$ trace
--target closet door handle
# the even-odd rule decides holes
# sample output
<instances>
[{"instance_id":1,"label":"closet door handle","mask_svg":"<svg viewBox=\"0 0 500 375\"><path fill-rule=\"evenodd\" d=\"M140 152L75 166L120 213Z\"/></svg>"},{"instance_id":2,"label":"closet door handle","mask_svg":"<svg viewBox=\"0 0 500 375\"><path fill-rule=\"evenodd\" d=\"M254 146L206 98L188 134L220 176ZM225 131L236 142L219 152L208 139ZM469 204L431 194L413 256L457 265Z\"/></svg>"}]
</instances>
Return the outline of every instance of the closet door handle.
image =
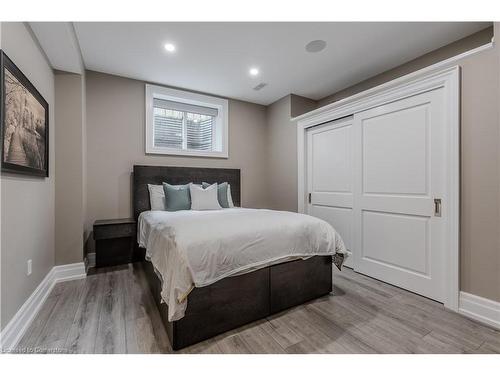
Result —
<instances>
[{"instance_id":1,"label":"closet door handle","mask_svg":"<svg viewBox=\"0 0 500 375\"><path fill-rule=\"evenodd\" d=\"M309 193L308 196L308 203L311 204L311 193Z\"/></svg>"},{"instance_id":2,"label":"closet door handle","mask_svg":"<svg viewBox=\"0 0 500 375\"><path fill-rule=\"evenodd\" d=\"M442 216L441 211L441 199L436 199L435 197L434 202L434 216L439 217L441 217Z\"/></svg>"}]
</instances>

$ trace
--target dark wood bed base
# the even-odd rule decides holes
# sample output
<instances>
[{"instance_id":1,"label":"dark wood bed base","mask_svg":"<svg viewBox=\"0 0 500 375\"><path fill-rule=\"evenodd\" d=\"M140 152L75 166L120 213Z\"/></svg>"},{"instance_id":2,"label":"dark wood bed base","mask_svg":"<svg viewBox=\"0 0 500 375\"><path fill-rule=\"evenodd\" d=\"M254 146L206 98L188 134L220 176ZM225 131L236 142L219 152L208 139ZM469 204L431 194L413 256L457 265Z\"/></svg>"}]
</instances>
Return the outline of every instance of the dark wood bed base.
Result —
<instances>
[{"instance_id":1,"label":"dark wood bed base","mask_svg":"<svg viewBox=\"0 0 500 375\"><path fill-rule=\"evenodd\" d=\"M188 304L184 318L173 322L168 322L168 306L160 300L161 283L150 262L144 260L144 266L149 284L173 349L178 350L243 325L327 294L332 291L332 262L330 256L317 256L304 260L297 260L278 264L239 276L226 278L206 287L194 289L188 296ZM134 215L136 219L142 211L150 209L147 184L160 184L164 181L173 184L197 183L206 182L212 183L228 181L231 186L232 197L236 206L240 206L240 169L227 169L145 166L134 166L133 179L133 196Z\"/></svg>"},{"instance_id":2,"label":"dark wood bed base","mask_svg":"<svg viewBox=\"0 0 500 375\"><path fill-rule=\"evenodd\" d=\"M211 285L201 288L196 288L188 295L188 306L182 319L172 322L168 322L168 306L161 302L160 294L161 290L161 283L149 261L144 262L147 277L150 287L173 349L178 350L243 325L266 317L291 307L296 306L329 293L332 289L332 267L331 256L317 256L304 260L298 260L275 265L242 275L223 279Z\"/></svg>"}]
</instances>

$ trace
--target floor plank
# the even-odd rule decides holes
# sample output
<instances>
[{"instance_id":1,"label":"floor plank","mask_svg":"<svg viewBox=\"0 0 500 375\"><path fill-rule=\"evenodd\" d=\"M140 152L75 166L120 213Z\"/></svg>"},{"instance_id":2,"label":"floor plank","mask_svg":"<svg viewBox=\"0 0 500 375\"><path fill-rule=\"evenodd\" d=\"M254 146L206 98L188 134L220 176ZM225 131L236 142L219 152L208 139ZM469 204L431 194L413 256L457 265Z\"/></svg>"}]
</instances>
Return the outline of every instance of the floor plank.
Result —
<instances>
[{"instance_id":1,"label":"floor plank","mask_svg":"<svg viewBox=\"0 0 500 375\"><path fill-rule=\"evenodd\" d=\"M30 327L19 342L18 347L22 348L26 348L32 351L37 350L36 345L37 342L52 313L53 310L57 303L59 296L59 294L52 293L46 300L45 302L31 324Z\"/></svg>"},{"instance_id":2,"label":"floor plank","mask_svg":"<svg viewBox=\"0 0 500 375\"><path fill-rule=\"evenodd\" d=\"M246 330L241 333L241 337L248 347L253 354L284 354L285 352L284 348L261 326L264 324L259 324Z\"/></svg>"},{"instance_id":3,"label":"floor plank","mask_svg":"<svg viewBox=\"0 0 500 375\"><path fill-rule=\"evenodd\" d=\"M62 283L58 298L56 303L47 319L47 322L36 341L35 346L41 349L42 352L59 353L66 353L70 351L64 346L72 325L80 303L80 299L87 280L81 279Z\"/></svg>"},{"instance_id":4,"label":"floor plank","mask_svg":"<svg viewBox=\"0 0 500 375\"><path fill-rule=\"evenodd\" d=\"M95 345L95 352L100 353L126 353L125 320L124 289L126 287L118 271L114 269L104 275L104 287L99 317L98 327Z\"/></svg>"},{"instance_id":5,"label":"floor plank","mask_svg":"<svg viewBox=\"0 0 500 375\"><path fill-rule=\"evenodd\" d=\"M103 284L96 275L88 277L81 300L79 305L72 325L66 341L65 346L70 353L93 353L97 334L99 319L99 315L102 298L102 290Z\"/></svg>"},{"instance_id":6,"label":"floor plank","mask_svg":"<svg viewBox=\"0 0 500 375\"><path fill-rule=\"evenodd\" d=\"M284 324L276 317L272 317L267 320L261 324L262 328L285 350L289 347L302 341L302 337L288 326Z\"/></svg>"},{"instance_id":7,"label":"floor plank","mask_svg":"<svg viewBox=\"0 0 500 375\"><path fill-rule=\"evenodd\" d=\"M500 353L500 332L445 309L442 304L359 274L345 268L341 273L334 273L334 293L226 333L184 349L176 353L196 354L211 353L369 353ZM128 265L97 270L85 279L56 284L37 316L18 345L19 352L102 353L173 353L140 263Z\"/></svg>"}]
</instances>

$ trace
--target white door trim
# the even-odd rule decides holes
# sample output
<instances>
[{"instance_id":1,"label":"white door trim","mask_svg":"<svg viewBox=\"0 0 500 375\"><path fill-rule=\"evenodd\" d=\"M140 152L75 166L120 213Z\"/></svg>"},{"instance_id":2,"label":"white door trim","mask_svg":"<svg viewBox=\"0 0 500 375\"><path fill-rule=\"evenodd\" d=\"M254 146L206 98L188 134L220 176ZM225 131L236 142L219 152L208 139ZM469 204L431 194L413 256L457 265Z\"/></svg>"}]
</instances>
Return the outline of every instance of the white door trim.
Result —
<instances>
[{"instance_id":1,"label":"white door trim","mask_svg":"<svg viewBox=\"0 0 500 375\"><path fill-rule=\"evenodd\" d=\"M298 188L298 211L304 214L307 199L306 156L306 132L308 128L378 106L408 97L439 88L444 88L446 125L446 178L449 215L448 226L445 231L446 245L445 293L444 306L454 311L458 311L459 303L459 190L460 171L459 167L460 145L459 141L460 127L460 88L459 84L460 70L459 65L445 69L427 69L412 73L329 105L299 117L297 125Z\"/></svg>"}]
</instances>

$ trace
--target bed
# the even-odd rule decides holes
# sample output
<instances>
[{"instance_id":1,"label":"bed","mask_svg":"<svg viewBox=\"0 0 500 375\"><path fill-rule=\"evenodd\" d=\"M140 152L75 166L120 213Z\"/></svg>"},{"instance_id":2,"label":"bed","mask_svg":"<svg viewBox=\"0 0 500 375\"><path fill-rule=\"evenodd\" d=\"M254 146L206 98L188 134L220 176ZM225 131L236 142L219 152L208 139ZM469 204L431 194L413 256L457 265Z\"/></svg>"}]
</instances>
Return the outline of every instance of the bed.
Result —
<instances>
[{"instance_id":1,"label":"bed","mask_svg":"<svg viewBox=\"0 0 500 375\"><path fill-rule=\"evenodd\" d=\"M277 211L240 209L240 169L226 169L149 166L135 165L133 173L133 199L134 215L138 223L138 246L144 250L144 265L149 285L173 349L178 350L240 326L330 293L332 288L332 246L341 250L333 252L342 259L345 251L340 237L331 238L333 230L321 230L322 223L315 218ZM235 207L213 212L193 211L164 212L150 211L148 184L161 184L163 181L172 184L229 182L231 189L231 194ZM240 240L245 233L251 233L256 241ZM325 249L319 252L310 253L304 250L311 247ZM280 253L277 248L296 249L288 253ZM314 246L309 246L310 237L314 240ZM313 236L313 228L320 234ZM225 229L228 234L221 234Z\"/></svg>"}]
</instances>

